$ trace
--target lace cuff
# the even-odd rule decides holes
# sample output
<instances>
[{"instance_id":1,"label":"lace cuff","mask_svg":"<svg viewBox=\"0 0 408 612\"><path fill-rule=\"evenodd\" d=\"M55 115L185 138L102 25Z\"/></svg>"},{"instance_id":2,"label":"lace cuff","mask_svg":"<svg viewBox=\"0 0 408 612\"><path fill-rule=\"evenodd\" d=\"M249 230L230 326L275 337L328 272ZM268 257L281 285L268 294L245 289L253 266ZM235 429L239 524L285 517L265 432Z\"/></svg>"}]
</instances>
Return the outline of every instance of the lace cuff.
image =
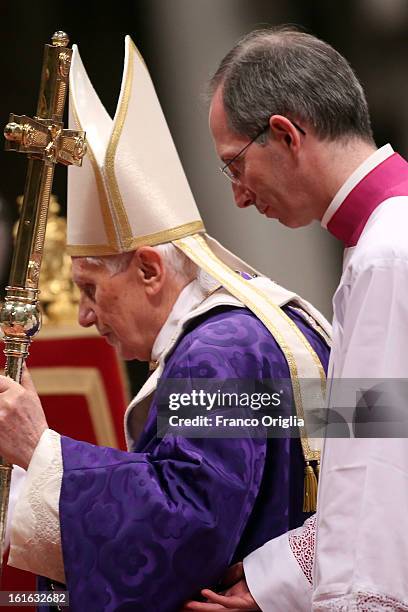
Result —
<instances>
[{"instance_id":1,"label":"lace cuff","mask_svg":"<svg viewBox=\"0 0 408 612\"><path fill-rule=\"evenodd\" d=\"M288 533L289 541L289 545L295 558L311 586L313 583L313 579L312 575L314 556L316 528L316 515L314 515L306 520L302 527Z\"/></svg>"},{"instance_id":2,"label":"lace cuff","mask_svg":"<svg viewBox=\"0 0 408 612\"><path fill-rule=\"evenodd\" d=\"M11 546L9 558L9 565L64 583L65 579L61 545L61 539L59 519L59 501L63 470L61 447L59 434L49 429L43 433L34 453L27 471L26 480L16 505L11 527Z\"/></svg>"},{"instance_id":3,"label":"lace cuff","mask_svg":"<svg viewBox=\"0 0 408 612\"><path fill-rule=\"evenodd\" d=\"M11 526L14 514L14 509L21 492L24 482L25 482L26 472L24 469L14 464L11 476L10 494L8 507L4 549L5 550L10 546L10 534Z\"/></svg>"},{"instance_id":4,"label":"lace cuff","mask_svg":"<svg viewBox=\"0 0 408 612\"><path fill-rule=\"evenodd\" d=\"M408 612L408 601L404 602L393 597L376 593L360 591L355 594L334 598L314 604L313 611L320 612L324 612L328 611L335 612Z\"/></svg>"}]
</instances>

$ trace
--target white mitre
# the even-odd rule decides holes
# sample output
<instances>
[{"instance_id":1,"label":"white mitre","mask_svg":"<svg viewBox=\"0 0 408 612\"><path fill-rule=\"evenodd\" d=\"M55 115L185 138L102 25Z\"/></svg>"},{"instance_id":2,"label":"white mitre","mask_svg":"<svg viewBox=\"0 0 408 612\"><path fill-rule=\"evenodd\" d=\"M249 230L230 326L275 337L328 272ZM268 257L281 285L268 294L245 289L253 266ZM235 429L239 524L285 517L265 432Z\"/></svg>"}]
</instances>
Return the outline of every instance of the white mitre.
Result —
<instances>
[{"instance_id":1,"label":"white mitre","mask_svg":"<svg viewBox=\"0 0 408 612\"><path fill-rule=\"evenodd\" d=\"M155 245L206 232L204 225L188 183L146 65L131 39L128 35L125 39L125 59L121 90L114 120L109 116L94 89L81 60L77 46L73 45L73 54L70 75L70 103L69 126L78 130L81 125L86 132L88 152L79 171L68 171L68 207L67 252L75 256L98 256L131 251L143 245ZM223 253L222 259L235 268L252 273L253 269L209 238L216 252Z\"/></svg>"},{"instance_id":2,"label":"white mitre","mask_svg":"<svg viewBox=\"0 0 408 612\"><path fill-rule=\"evenodd\" d=\"M120 95L114 119L109 116L96 93L81 61L78 49L74 44L70 78L70 101L69 128L86 131L88 151L81 168L71 166L68 171L67 251L74 256L100 256L130 251L144 245L155 245L170 242L180 249L195 263L216 279L233 295L254 312L270 331L285 355L290 370L298 415L303 413L302 386L301 379L321 378L324 388L324 373L318 358L297 327L281 308L283 304L296 301L324 330L329 331L328 323L313 307L294 294L271 282L267 291L236 273L237 270L256 275L255 270L226 249L207 234L185 175L146 65L129 36L125 40L125 62ZM319 459L319 441L311 441L304 428L301 435L305 460Z\"/></svg>"}]
</instances>

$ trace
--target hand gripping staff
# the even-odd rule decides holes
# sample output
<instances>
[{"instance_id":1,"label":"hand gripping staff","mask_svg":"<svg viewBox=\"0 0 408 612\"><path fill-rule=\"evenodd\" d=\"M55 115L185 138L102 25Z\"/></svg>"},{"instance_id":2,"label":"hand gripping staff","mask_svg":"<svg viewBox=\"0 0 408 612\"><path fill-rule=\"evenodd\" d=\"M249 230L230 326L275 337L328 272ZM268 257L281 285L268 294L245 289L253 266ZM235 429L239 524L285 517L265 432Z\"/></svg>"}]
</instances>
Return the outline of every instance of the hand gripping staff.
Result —
<instances>
[{"instance_id":1,"label":"hand gripping staff","mask_svg":"<svg viewBox=\"0 0 408 612\"><path fill-rule=\"evenodd\" d=\"M85 133L63 129L63 115L67 91L72 52L68 47L69 39L65 32L57 31L52 38L52 45L45 44L40 89L36 115L33 119L25 115L19 116L12 114L5 128L6 149L26 153L28 157L28 164L22 209L5 301L0 311L0 325L5 345L6 364L5 374L19 383L30 343L41 327L41 315L38 299L38 288L49 204L55 165L59 163L80 166L86 150ZM0 458L0 564L2 564L5 532L12 466Z\"/></svg>"}]
</instances>

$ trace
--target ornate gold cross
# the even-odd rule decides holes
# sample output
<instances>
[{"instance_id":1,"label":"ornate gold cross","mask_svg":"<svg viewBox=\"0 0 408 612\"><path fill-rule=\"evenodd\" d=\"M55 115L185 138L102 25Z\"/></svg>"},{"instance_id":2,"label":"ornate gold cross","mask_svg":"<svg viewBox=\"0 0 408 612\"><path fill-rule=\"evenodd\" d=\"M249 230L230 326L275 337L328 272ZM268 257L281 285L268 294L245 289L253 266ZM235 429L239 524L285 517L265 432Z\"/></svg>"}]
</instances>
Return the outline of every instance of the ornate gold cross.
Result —
<instances>
[{"instance_id":1,"label":"ornate gold cross","mask_svg":"<svg viewBox=\"0 0 408 612\"><path fill-rule=\"evenodd\" d=\"M59 31L53 35L51 51L46 52L46 61L44 61L37 112L38 116L31 118L25 115L20 116L11 114L4 131L6 142L5 149L28 154L34 158L43 160L48 164L62 163L66 165L81 165L82 159L86 152L85 133L77 131L63 129L62 119L68 82L72 50L67 48L70 38L63 32Z\"/></svg>"},{"instance_id":2,"label":"ornate gold cross","mask_svg":"<svg viewBox=\"0 0 408 612\"><path fill-rule=\"evenodd\" d=\"M24 363L27 356L30 343L41 327L41 314L38 303L38 286L43 250L49 203L53 180L54 168L57 163L80 165L86 151L85 133L63 129L63 115L68 84L72 50L67 47L69 40L65 32L56 32L52 38L52 45L45 45L40 90L35 118L12 114L4 132L6 139L6 149L26 153L29 158L22 209L5 301L0 310L0 328L5 347L6 363L5 374L20 383ZM10 483L11 466L0 456L0 573L1 567Z\"/></svg>"}]
</instances>

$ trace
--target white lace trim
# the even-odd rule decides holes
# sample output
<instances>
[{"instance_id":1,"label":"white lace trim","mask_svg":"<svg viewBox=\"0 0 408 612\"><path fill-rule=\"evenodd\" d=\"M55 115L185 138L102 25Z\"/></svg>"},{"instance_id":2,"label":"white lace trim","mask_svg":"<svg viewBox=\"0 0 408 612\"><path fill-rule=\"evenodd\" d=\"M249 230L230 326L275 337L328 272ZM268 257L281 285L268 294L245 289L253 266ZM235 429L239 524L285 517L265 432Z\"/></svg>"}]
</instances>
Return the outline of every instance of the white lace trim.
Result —
<instances>
[{"instance_id":1,"label":"white lace trim","mask_svg":"<svg viewBox=\"0 0 408 612\"><path fill-rule=\"evenodd\" d=\"M5 540L4 551L10 546L10 534L11 526L13 518L15 506L25 481L26 475L26 470L14 464L11 476L10 494L7 514L7 518Z\"/></svg>"},{"instance_id":2,"label":"white lace trim","mask_svg":"<svg viewBox=\"0 0 408 612\"><path fill-rule=\"evenodd\" d=\"M65 578L61 545L61 539L59 517L59 500L63 470L61 447L59 434L51 430L45 430L35 450L27 472L27 479L17 503L12 525L9 564L39 575L45 576L60 582L65 582Z\"/></svg>"},{"instance_id":3,"label":"white lace trim","mask_svg":"<svg viewBox=\"0 0 408 612\"><path fill-rule=\"evenodd\" d=\"M316 515L314 515L306 520L302 527L293 531L289 532L288 537L290 547L295 558L302 570L309 583L312 585L313 581L312 574L314 557L316 526Z\"/></svg>"},{"instance_id":4,"label":"white lace trim","mask_svg":"<svg viewBox=\"0 0 408 612\"><path fill-rule=\"evenodd\" d=\"M376 593L364 591L359 591L355 594L349 595L317 603L312 609L316 611L347 612L408 612L408 602L404 602L394 597Z\"/></svg>"}]
</instances>

